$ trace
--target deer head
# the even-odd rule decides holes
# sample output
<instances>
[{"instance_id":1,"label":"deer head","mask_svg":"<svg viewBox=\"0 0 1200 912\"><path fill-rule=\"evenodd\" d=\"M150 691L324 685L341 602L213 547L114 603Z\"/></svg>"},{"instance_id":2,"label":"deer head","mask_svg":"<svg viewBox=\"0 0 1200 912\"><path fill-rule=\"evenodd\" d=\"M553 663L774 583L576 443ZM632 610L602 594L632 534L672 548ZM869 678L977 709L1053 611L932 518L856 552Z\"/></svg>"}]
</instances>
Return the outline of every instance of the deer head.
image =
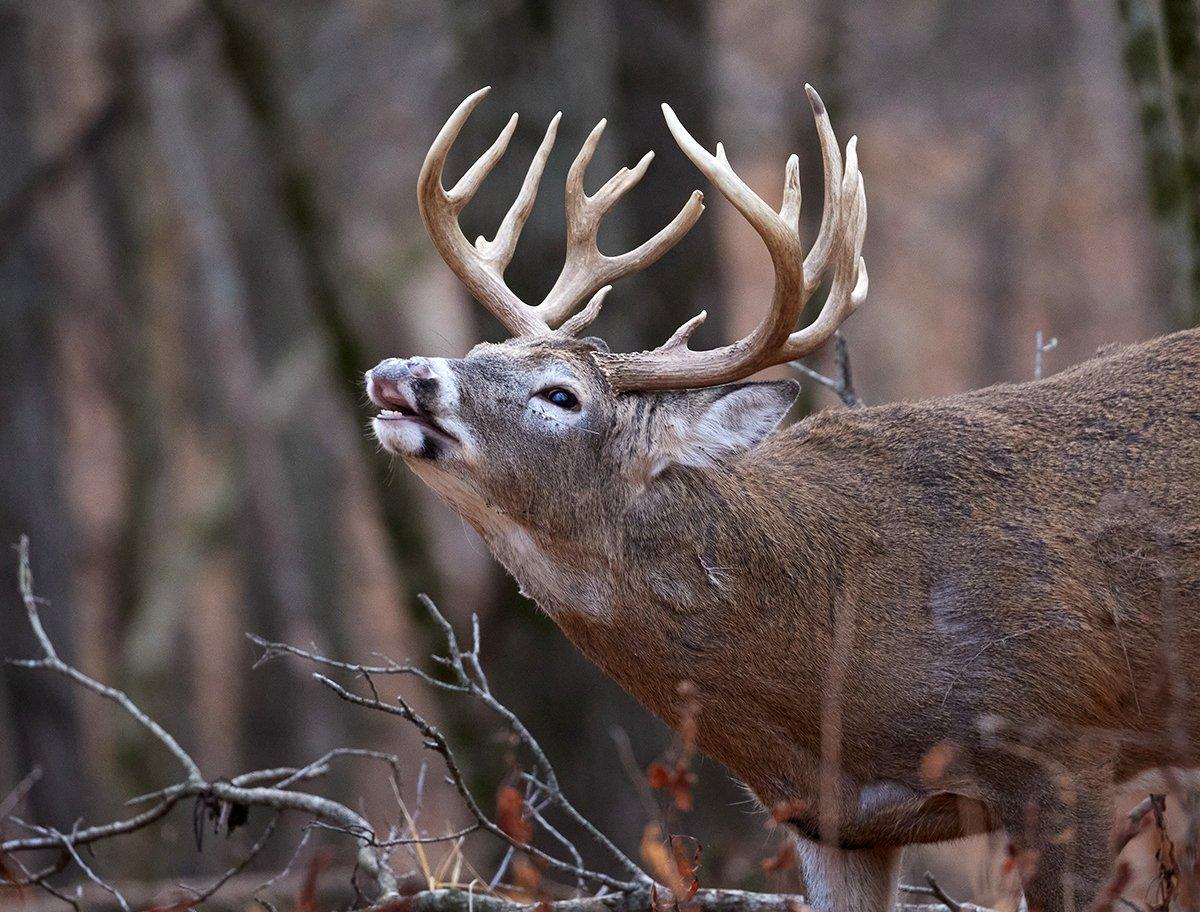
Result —
<instances>
[{"instance_id":1,"label":"deer head","mask_svg":"<svg viewBox=\"0 0 1200 912\"><path fill-rule=\"evenodd\" d=\"M560 565L577 557L569 549L618 531L629 502L674 472L717 470L770 435L799 392L795 381L740 383L758 370L805 356L826 342L867 295L867 273L860 254L866 219L865 193L852 138L843 161L823 103L813 88L807 86L824 160L824 208L817 238L806 255L797 228L801 202L798 159L792 155L786 166L782 206L775 212L735 174L720 143L711 155L689 134L666 104L662 111L680 148L758 231L774 263L775 285L769 312L748 336L721 348L693 352L687 341L707 315L701 311L655 350L622 354L581 333L597 315L613 281L653 264L689 230L703 212L702 194L697 190L670 223L639 247L614 257L599 252L596 239L602 217L643 177L654 153L614 175L592 196L584 192L583 179L605 126L603 119L592 131L568 172L566 187L567 247L564 267L550 292L536 306L521 301L502 278L531 210L561 115L551 121L521 188L493 239L468 242L456 218L503 155L517 123L515 113L496 141L449 191L441 181L448 150L488 88L465 98L437 136L421 169L417 195L428 233L441 256L473 295L513 334L506 343L477 345L464 359L388 359L367 373L367 392L379 411L373 430L384 449L399 456L478 529L523 584L533 586L514 565L532 548L555 550ZM816 320L800 330L794 327L807 301L827 276L830 292ZM588 600L559 581L556 601Z\"/></svg>"}]
</instances>

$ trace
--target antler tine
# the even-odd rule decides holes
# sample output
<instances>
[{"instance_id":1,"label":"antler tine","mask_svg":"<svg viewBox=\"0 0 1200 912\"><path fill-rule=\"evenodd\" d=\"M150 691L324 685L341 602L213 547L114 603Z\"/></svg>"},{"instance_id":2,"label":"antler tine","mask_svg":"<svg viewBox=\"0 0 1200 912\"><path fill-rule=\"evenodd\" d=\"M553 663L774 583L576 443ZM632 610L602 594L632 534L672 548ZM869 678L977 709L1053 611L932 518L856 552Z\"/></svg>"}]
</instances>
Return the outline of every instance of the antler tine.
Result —
<instances>
[{"instance_id":1,"label":"antler tine","mask_svg":"<svg viewBox=\"0 0 1200 912\"><path fill-rule=\"evenodd\" d=\"M843 176L843 165L838 143L828 116L827 110L817 91L810 85L806 83L805 90L812 108L822 155L824 178L824 194L821 223L818 231L818 235L805 259L804 266L805 283L807 287L815 287L824 272L833 246L839 194Z\"/></svg>"},{"instance_id":2,"label":"antler tine","mask_svg":"<svg viewBox=\"0 0 1200 912\"><path fill-rule=\"evenodd\" d=\"M817 125L825 171L825 189L821 229L806 258L799 237L800 192L798 158L790 156L786 168L782 203L777 213L745 184L732 168L721 143L712 155L693 138L667 105L662 106L668 126L683 152L756 229L770 253L776 277L770 310L749 335L730 345L698 353L688 348L688 340L703 319L703 314L685 323L664 345L650 352L599 355L611 385L618 390L672 389L710 386L743 378L763 368L792 360L817 348L831 337L839 324L865 299L867 288L866 270L861 255L866 222L865 188L858 167L855 138L847 146L845 166L821 99L811 87L806 87ZM807 327L794 331L795 324L808 299L832 263L833 273L829 295L817 319Z\"/></svg>"},{"instance_id":3,"label":"antler tine","mask_svg":"<svg viewBox=\"0 0 1200 912\"><path fill-rule=\"evenodd\" d=\"M866 289L865 267L861 255L866 223L865 188L857 166L856 137L852 137L847 146L845 175L840 190L841 207L834 220L839 228L832 249L833 277L827 298L817 318L808 326L791 334L784 349L788 360L795 360L809 354L825 343L837 328L865 299Z\"/></svg>"},{"instance_id":4,"label":"antler tine","mask_svg":"<svg viewBox=\"0 0 1200 912\"><path fill-rule=\"evenodd\" d=\"M631 189L642 179L654 157L654 151L648 151L632 169L624 167L614 175L589 199L594 213L601 218Z\"/></svg>"},{"instance_id":5,"label":"antler tine","mask_svg":"<svg viewBox=\"0 0 1200 912\"><path fill-rule=\"evenodd\" d=\"M653 159L653 153L649 152L632 168L623 168L614 175L593 195L587 195L584 188L584 178L607 122L602 119L588 136L568 172L565 202L566 207L568 242L564 266L555 284L535 311L550 327L559 326L580 304L602 286L610 284L622 277L650 266L677 243L695 223L703 211L703 194L696 190L674 219L652 237L632 250L616 256L608 256L600 252L597 245L598 231L603 218L621 198L641 180ZM562 327L564 331L578 329L573 319Z\"/></svg>"},{"instance_id":6,"label":"antler tine","mask_svg":"<svg viewBox=\"0 0 1200 912\"><path fill-rule=\"evenodd\" d=\"M802 200L799 171L799 157L793 154L789 158L785 171L785 178L782 203L779 212L780 217L784 224L790 226L798 226Z\"/></svg>"},{"instance_id":7,"label":"antler tine","mask_svg":"<svg viewBox=\"0 0 1200 912\"><path fill-rule=\"evenodd\" d=\"M539 161L540 149L516 203L504 220L493 244L485 243L482 251L466 240L456 218L503 155L516 125L516 114L512 117L495 142L468 170L449 192L442 184L445 162L450 149L470 115L491 89L485 86L463 100L442 128L429 149L418 179L418 204L429 235L439 254L467 289L514 335L539 335L550 331L529 306L521 301L505 284L502 274L532 201L544 161Z\"/></svg>"},{"instance_id":8,"label":"antler tine","mask_svg":"<svg viewBox=\"0 0 1200 912\"><path fill-rule=\"evenodd\" d=\"M505 153L518 123L519 115L514 113L488 150L478 158L446 194L448 199L457 212L462 210L472 199L484 181Z\"/></svg>"},{"instance_id":9,"label":"antler tine","mask_svg":"<svg viewBox=\"0 0 1200 912\"><path fill-rule=\"evenodd\" d=\"M590 132L569 168L565 184L565 204L568 217L567 221L568 241L572 240L572 231L586 231L586 220L581 217L587 213L587 204L589 200L584 187L584 179L608 120L603 117Z\"/></svg>"},{"instance_id":10,"label":"antler tine","mask_svg":"<svg viewBox=\"0 0 1200 912\"><path fill-rule=\"evenodd\" d=\"M867 268L864 260L861 255L867 220L867 212L865 192L865 181L860 177L857 196L859 216L859 236L856 242L856 249L859 255L857 261L858 280L851 294L851 300L852 312L865 302L868 293L869 283Z\"/></svg>"},{"instance_id":11,"label":"antler tine","mask_svg":"<svg viewBox=\"0 0 1200 912\"><path fill-rule=\"evenodd\" d=\"M717 144L716 155L708 153L681 123L669 105L663 104L663 111L670 131L684 152L704 175L709 178L757 231L767 247L775 269L776 281L771 310L751 335L751 344L744 348L741 359L747 361L757 356L764 347L782 344L797 320L807 298L802 269L802 253L798 230L799 179L797 159L789 162L785 174L785 193L780 212L776 212L737 175L730 164L722 143Z\"/></svg>"},{"instance_id":12,"label":"antler tine","mask_svg":"<svg viewBox=\"0 0 1200 912\"><path fill-rule=\"evenodd\" d=\"M786 231L779 216L735 173L728 161L722 144L717 144L717 154L713 155L697 142L681 123L669 105L663 103L662 110L670 131L679 146L700 171L707 177L754 227L785 243Z\"/></svg>"},{"instance_id":13,"label":"antler tine","mask_svg":"<svg viewBox=\"0 0 1200 912\"><path fill-rule=\"evenodd\" d=\"M551 120L544 137L530 165L518 195L499 226L493 240L489 241L482 237L476 238L475 247L481 257L486 260L501 276L513 257L522 230L532 212L543 173L556 139L557 129L563 114L559 111Z\"/></svg>"},{"instance_id":14,"label":"antler tine","mask_svg":"<svg viewBox=\"0 0 1200 912\"><path fill-rule=\"evenodd\" d=\"M573 336L577 335L594 321L598 315L606 297L612 289L612 285L606 285L597 291L585 307L568 318L559 329L564 335Z\"/></svg>"}]
</instances>

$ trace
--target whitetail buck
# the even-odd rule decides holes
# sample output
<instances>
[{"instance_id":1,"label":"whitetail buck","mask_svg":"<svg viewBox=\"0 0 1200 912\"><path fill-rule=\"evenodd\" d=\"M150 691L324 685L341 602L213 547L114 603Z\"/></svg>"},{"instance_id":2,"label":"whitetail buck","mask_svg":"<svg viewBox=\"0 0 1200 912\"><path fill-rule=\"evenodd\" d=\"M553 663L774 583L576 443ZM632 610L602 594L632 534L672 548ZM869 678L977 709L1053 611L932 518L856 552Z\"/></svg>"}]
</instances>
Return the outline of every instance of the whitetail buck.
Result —
<instances>
[{"instance_id":1,"label":"whitetail buck","mask_svg":"<svg viewBox=\"0 0 1200 912\"><path fill-rule=\"evenodd\" d=\"M567 261L553 289L536 307L519 300L503 281L555 137L556 116L495 239L467 242L456 219L504 152L517 118L451 190L442 185L446 153L486 89L466 98L437 136L419 175L419 201L430 237L453 272L514 336L504 343L478 345L464 359L388 359L366 374L378 439L473 525L526 591L582 650L667 723L677 721L677 685L693 681L699 703L698 744L739 776L765 807L780 809L797 833L810 901L819 911L878 912L893 904L901 847L1002 828L1033 864L1025 895L1040 910L1085 909L1110 872L1113 789L1158 771L1179 785L1200 756L1200 330L1114 351L1041 382L999 386L942 400L820 413L776 432L798 392L795 381L743 382L748 375L816 351L865 298L865 196L852 139L843 159L818 94L809 89L826 170L820 234L806 254L797 231L800 195L796 157L787 163L782 206L775 212L734 173L720 145L708 154L664 105L668 126L686 155L760 233L774 264L771 309L749 336L714 351L692 351L687 343L703 312L656 350L620 355L579 333L595 316L612 280L648 266L680 239L702 213L699 191L668 226L632 252L609 258L595 246L600 219L643 176L651 155L587 196L582 183L604 123L590 134L567 176ZM800 311L825 277L829 296L811 326L795 330Z\"/></svg>"}]
</instances>

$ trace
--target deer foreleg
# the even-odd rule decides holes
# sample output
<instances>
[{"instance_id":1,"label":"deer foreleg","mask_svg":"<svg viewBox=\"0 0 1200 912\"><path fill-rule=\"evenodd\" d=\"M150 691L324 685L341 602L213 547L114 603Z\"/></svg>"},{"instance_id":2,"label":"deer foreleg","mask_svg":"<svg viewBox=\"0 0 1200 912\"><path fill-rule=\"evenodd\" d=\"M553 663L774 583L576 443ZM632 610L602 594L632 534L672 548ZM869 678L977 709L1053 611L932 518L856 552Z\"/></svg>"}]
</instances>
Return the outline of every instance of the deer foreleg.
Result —
<instances>
[{"instance_id":1,"label":"deer foreleg","mask_svg":"<svg viewBox=\"0 0 1200 912\"><path fill-rule=\"evenodd\" d=\"M806 887L806 899L815 912L890 912L896 899L901 848L841 849L799 838L797 842L802 871Z\"/></svg>"}]
</instances>

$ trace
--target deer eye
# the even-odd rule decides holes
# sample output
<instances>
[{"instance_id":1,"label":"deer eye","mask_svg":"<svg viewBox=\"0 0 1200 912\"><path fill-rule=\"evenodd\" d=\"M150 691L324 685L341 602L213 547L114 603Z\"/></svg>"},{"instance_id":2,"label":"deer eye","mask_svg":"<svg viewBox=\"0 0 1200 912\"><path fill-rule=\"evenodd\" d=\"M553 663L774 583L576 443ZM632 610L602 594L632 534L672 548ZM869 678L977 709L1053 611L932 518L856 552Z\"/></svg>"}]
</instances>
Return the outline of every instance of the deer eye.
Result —
<instances>
[{"instance_id":1,"label":"deer eye","mask_svg":"<svg viewBox=\"0 0 1200 912\"><path fill-rule=\"evenodd\" d=\"M569 410L573 411L579 409L579 401L576 395L567 389L560 387L554 387L542 391L538 393L539 396L554 405L565 410Z\"/></svg>"}]
</instances>

